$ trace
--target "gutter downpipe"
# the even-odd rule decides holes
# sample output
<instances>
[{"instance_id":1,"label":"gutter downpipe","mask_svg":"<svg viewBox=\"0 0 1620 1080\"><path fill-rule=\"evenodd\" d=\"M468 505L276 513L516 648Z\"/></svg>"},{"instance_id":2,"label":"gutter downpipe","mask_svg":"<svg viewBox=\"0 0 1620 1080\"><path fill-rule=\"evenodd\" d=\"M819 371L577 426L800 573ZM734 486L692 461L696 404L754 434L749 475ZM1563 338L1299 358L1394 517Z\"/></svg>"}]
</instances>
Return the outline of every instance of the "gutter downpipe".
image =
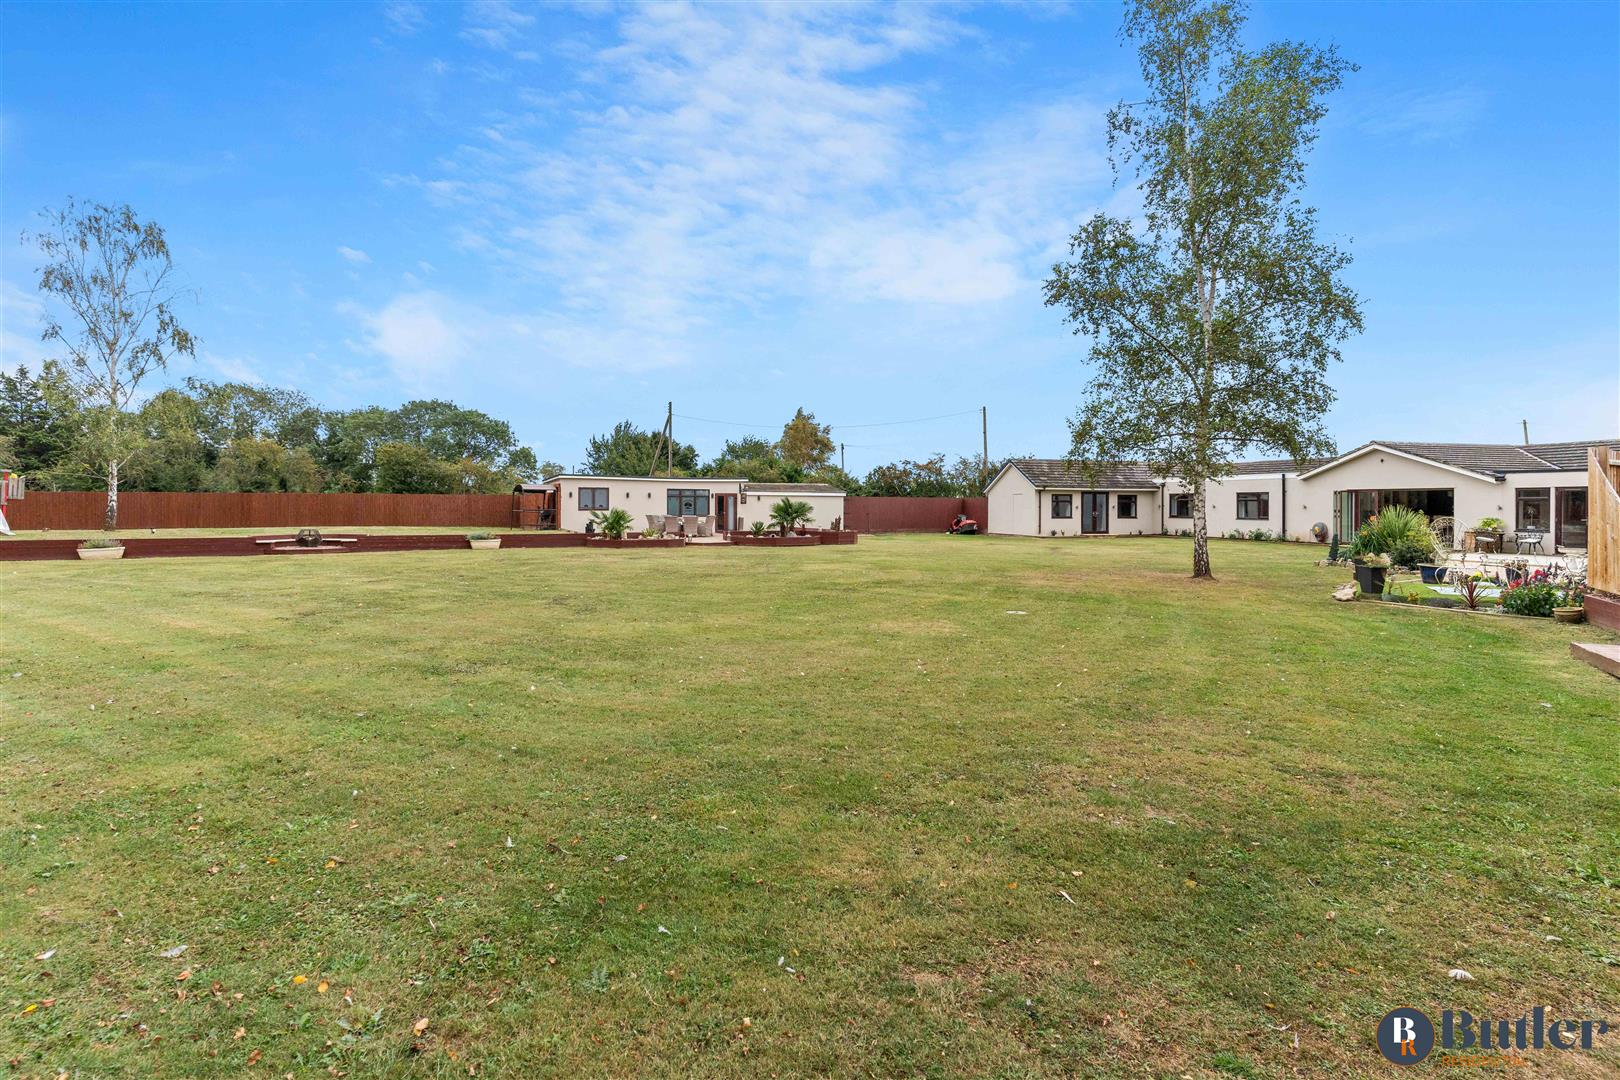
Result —
<instances>
[{"instance_id":1,"label":"gutter downpipe","mask_svg":"<svg viewBox=\"0 0 1620 1080\"><path fill-rule=\"evenodd\" d=\"M1161 528L1161 535L1167 535L1167 524L1165 500L1165 482L1161 481L1159 485Z\"/></svg>"},{"instance_id":2,"label":"gutter downpipe","mask_svg":"<svg viewBox=\"0 0 1620 1080\"><path fill-rule=\"evenodd\" d=\"M1287 488L1287 475L1285 470L1280 473L1281 485L1281 528L1283 539L1287 540L1287 512L1286 508Z\"/></svg>"}]
</instances>

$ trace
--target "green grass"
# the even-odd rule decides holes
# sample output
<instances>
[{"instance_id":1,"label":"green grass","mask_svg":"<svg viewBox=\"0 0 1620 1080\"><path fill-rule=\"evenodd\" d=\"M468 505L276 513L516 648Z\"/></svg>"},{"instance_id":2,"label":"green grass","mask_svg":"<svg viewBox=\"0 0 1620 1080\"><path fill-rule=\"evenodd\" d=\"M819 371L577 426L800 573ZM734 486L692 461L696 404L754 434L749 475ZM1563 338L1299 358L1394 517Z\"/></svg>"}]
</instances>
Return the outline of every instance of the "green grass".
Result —
<instances>
[{"instance_id":1,"label":"green grass","mask_svg":"<svg viewBox=\"0 0 1620 1080\"><path fill-rule=\"evenodd\" d=\"M1156 538L1074 542L932 537L867 538L854 547L662 551L512 550L491 558L444 553L6 564L0 667L0 1056L23 1075L124 1076L514 1076L1384 1076L1372 1039L1375 1019L1399 1003L1513 1016L1538 1004L1585 1017L1620 1014L1619 683L1568 658L1569 627L1331 601L1345 570L1316 568L1311 546L1215 542L1216 583L1188 581L1189 543ZM1611 1034L1606 1057L1582 1059L1592 1076L1620 1063Z\"/></svg>"}]
</instances>

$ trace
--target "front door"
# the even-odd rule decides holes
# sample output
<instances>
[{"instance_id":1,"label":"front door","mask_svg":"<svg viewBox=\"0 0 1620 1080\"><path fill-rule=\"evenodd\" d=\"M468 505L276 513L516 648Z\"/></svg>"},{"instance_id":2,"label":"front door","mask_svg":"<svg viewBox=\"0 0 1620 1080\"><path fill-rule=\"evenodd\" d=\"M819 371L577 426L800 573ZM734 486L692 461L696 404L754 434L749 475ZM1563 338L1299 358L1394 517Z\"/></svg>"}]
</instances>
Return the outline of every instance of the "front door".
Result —
<instances>
[{"instance_id":1,"label":"front door","mask_svg":"<svg viewBox=\"0 0 1620 1080\"><path fill-rule=\"evenodd\" d=\"M1081 530L1083 534L1098 533L1107 533L1109 528L1108 521L1108 494L1104 492L1084 492L1081 498Z\"/></svg>"},{"instance_id":2,"label":"front door","mask_svg":"<svg viewBox=\"0 0 1620 1080\"><path fill-rule=\"evenodd\" d=\"M718 493L713 496L717 529L721 531L733 531L736 527L735 516L736 512L737 498L736 494L724 494Z\"/></svg>"},{"instance_id":3,"label":"front door","mask_svg":"<svg viewBox=\"0 0 1620 1080\"><path fill-rule=\"evenodd\" d=\"M1575 548L1583 549L1587 547L1588 493L1586 488L1559 488L1557 492L1557 546L1564 549Z\"/></svg>"}]
</instances>

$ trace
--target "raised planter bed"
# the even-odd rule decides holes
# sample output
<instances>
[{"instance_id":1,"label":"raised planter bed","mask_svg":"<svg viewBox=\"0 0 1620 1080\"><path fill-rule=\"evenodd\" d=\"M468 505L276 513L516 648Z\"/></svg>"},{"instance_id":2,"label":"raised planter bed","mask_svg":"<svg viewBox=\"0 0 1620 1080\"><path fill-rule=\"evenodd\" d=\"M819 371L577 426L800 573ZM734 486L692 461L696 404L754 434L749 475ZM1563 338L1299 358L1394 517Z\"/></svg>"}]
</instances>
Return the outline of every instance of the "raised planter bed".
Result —
<instances>
[{"instance_id":1,"label":"raised planter bed","mask_svg":"<svg viewBox=\"0 0 1620 1080\"><path fill-rule=\"evenodd\" d=\"M790 534L786 536L768 534L761 536L756 536L750 533L732 533L727 536L731 542L740 546L802 547L819 546L823 543L819 536Z\"/></svg>"},{"instance_id":2,"label":"raised planter bed","mask_svg":"<svg viewBox=\"0 0 1620 1080\"><path fill-rule=\"evenodd\" d=\"M589 548L636 549L677 548L685 546L685 539L678 537L671 538L667 537L655 539L629 539L615 540L603 537L592 536L585 539L585 546Z\"/></svg>"}]
</instances>

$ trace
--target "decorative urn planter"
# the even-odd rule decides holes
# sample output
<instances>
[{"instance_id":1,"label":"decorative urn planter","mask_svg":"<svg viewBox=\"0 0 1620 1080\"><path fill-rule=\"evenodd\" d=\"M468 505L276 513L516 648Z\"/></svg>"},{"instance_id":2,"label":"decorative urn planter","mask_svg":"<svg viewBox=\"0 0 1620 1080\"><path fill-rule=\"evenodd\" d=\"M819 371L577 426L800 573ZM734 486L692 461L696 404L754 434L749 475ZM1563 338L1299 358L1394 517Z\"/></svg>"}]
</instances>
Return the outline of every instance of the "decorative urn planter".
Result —
<instances>
[{"instance_id":1,"label":"decorative urn planter","mask_svg":"<svg viewBox=\"0 0 1620 1080\"><path fill-rule=\"evenodd\" d=\"M1421 575L1422 583L1428 585L1443 583L1447 567L1442 564L1421 564L1417 565Z\"/></svg>"},{"instance_id":2,"label":"decorative urn planter","mask_svg":"<svg viewBox=\"0 0 1620 1080\"><path fill-rule=\"evenodd\" d=\"M116 546L89 548L83 546L77 549L78 557L82 560L96 560L119 559L123 557L125 550L121 544Z\"/></svg>"},{"instance_id":3,"label":"decorative urn planter","mask_svg":"<svg viewBox=\"0 0 1620 1080\"><path fill-rule=\"evenodd\" d=\"M493 538L471 539L467 541L469 548L485 550L488 549L498 549L501 545L501 540L498 536Z\"/></svg>"},{"instance_id":4,"label":"decorative urn planter","mask_svg":"<svg viewBox=\"0 0 1620 1080\"><path fill-rule=\"evenodd\" d=\"M1362 594L1374 596L1382 594L1387 572L1387 568L1380 566L1374 566L1359 563L1355 565L1356 580Z\"/></svg>"},{"instance_id":5,"label":"decorative urn planter","mask_svg":"<svg viewBox=\"0 0 1620 1080\"><path fill-rule=\"evenodd\" d=\"M1556 621L1562 623L1579 623L1585 621L1585 611L1583 606L1568 606L1564 607L1555 607L1552 612Z\"/></svg>"}]
</instances>

